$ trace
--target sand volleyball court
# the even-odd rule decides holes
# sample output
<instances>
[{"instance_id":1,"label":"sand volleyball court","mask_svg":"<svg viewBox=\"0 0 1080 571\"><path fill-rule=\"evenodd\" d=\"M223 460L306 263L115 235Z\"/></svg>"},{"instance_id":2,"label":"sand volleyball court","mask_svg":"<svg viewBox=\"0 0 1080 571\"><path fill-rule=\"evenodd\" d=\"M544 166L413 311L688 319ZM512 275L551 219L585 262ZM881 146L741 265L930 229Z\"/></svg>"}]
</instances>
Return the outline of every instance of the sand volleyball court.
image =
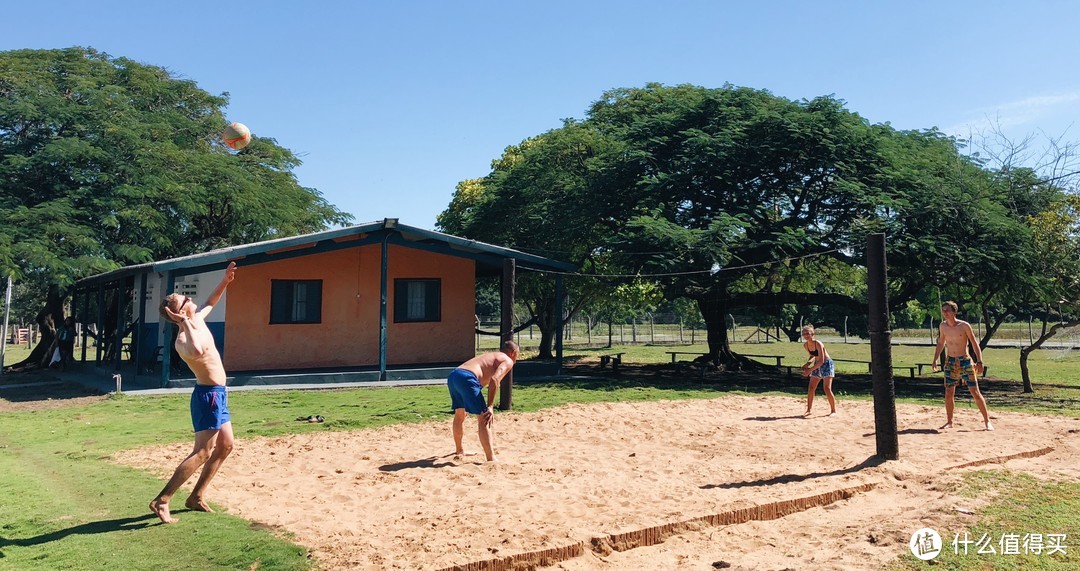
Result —
<instances>
[{"instance_id":1,"label":"sand volleyball court","mask_svg":"<svg viewBox=\"0 0 1080 571\"><path fill-rule=\"evenodd\" d=\"M956 429L936 431L944 420L943 408L898 405L901 461L875 463L872 402L840 400L840 416L821 416L828 407L822 399L813 418L800 418L804 401L790 397L730 397L708 400L569 405L534 413L499 413L496 418L496 464L484 464L476 456L454 460L449 420L368 430L240 439L207 495L212 504L229 513L293 533L294 540L310 548L323 569L602 569L704 569L723 562L736 569L877 569L906 551L908 539L917 528L958 529L971 519L983 500L959 497L962 470L1000 465L1049 478L1080 479L1080 422L1071 418L993 412L996 432L983 432L977 409L959 405ZM188 443L121 452L114 459L167 478L191 447ZM174 507L183 524L214 515L186 512L178 500ZM474 420L469 418L465 445L478 449Z\"/></svg>"}]
</instances>

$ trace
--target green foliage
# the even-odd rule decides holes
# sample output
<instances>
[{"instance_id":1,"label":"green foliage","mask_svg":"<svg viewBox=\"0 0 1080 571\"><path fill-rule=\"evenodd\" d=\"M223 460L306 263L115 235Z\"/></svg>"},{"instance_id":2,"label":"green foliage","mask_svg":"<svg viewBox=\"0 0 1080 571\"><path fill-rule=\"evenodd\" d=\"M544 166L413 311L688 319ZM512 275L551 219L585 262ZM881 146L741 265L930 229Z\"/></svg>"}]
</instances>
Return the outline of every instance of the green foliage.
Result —
<instances>
[{"instance_id":1,"label":"green foliage","mask_svg":"<svg viewBox=\"0 0 1080 571\"><path fill-rule=\"evenodd\" d=\"M308 232L347 222L351 217L326 202L316 190L299 186L292 171L300 163L296 156L267 137L258 137L240 153L230 152L220 141L227 95L209 95L190 80L177 78L165 69L110 56L85 47L58 50L20 50L0 53L0 212L0 274L12 273L41 295L49 285L65 288L79 278L127 265L189 254L223 246Z\"/></svg>"},{"instance_id":2,"label":"green foliage","mask_svg":"<svg viewBox=\"0 0 1080 571\"><path fill-rule=\"evenodd\" d=\"M508 148L485 179L464 181L440 221L448 231L577 262L585 274L657 276L668 300L687 297L696 301L709 329L714 352L726 347L725 316L735 309L753 314L758 322L795 327L800 319L841 327L844 317L865 311L864 243L869 232L887 233L890 300L905 323L922 318L930 289L973 307L987 322L1019 313L1029 290L1045 286L1047 272L1076 276L1074 269L1034 239L1029 221L1059 204L1062 191L1029 168L989 169L979 158L961 155L961 142L935 131L897 131L887 124L874 126L830 96L795 102L750 88L647 85L643 88L611 89L589 108L587 117ZM587 305L615 294L626 279L601 279L578 278L574 299ZM551 287L540 287L527 293L550 306ZM865 327L864 319L854 320L852 332ZM1066 227L1047 221L1046 229Z\"/></svg>"}]
</instances>

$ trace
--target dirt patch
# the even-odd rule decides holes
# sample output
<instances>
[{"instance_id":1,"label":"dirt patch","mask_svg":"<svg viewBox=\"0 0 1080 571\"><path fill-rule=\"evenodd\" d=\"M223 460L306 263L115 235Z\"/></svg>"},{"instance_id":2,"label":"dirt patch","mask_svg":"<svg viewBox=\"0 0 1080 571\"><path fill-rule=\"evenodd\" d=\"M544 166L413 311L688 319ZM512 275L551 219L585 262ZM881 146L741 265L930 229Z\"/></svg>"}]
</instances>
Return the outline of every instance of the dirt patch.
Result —
<instances>
[{"instance_id":1,"label":"dirt patch","mask_svg":"<svg viewBox=\"0 0 1080 571\"><path fill-rule=\"evenodd\" d=\"M877 569L904 553L913 531L933 526L944 534L971 518L955 508L976 512L982 503L959 496L962 471L947 468L981 460L1053 448L1039 456L1006 461L1006 466L1050 478L1080 479L1080 436L1076 419L995 413L996 432L984 432L977 410L958 406L955 429L942 432L943 408L906 405L897 407L901 461L876 462L872 402L840 401L840 416L821 416L828 406L821 401L813 418L802 418L803 400L772 396L636 403L569 405L534 413L501 413L496 418L498 464L453 458L449 421L371 430L241 439L210 490L209 501L236 515L295 534L295 540L310 548L325 569L440 569L534 552L574 555L565 561L542 560L563 569L703 569L721 561L735 568L784 568ZM191 447L186 443L122 452L115 459L166 478ZM800 510L730 525L718 515L773 505L800 505ZM670 530L657 545L613 552L614 538L655 537L651 529ZM466 431L466 447L479 448L471 418ZM213 516L180 512L180 520ZM816 502L838 490L858 490Z\"/></svg>"}]
</instances>

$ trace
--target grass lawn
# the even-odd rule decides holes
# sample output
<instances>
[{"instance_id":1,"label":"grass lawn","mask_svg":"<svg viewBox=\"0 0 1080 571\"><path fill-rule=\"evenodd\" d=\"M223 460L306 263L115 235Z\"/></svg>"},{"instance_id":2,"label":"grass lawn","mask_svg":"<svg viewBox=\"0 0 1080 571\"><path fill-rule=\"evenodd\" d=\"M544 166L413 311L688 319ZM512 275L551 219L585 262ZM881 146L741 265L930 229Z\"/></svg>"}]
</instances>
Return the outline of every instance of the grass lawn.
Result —
<instances>
[{"instance_id":1,"label":"grass lawn","mask_svg":"<svg viewBox=\"0 0 1080 571\"><path fill-rule=\"evenodd\" d=\"M174 526L159 525L146 506L165 482L155 477L107 461L113 452L147 445L191 441L187 396L134 397L121 395L84 405L0 413L0 569L310 569L313 565L306 550L288 541L288 535L229 515L189 513L182 507L187 494L182 490L173 500L174 512L182 521ZM233 426L239 438L332 430L352 430L406 422L449 421L444 386L338 391L236 391L230 396L235 409L243 412ZM730 392L773 392L791 395L805 394L801 379L759 382L751 386L630 371L618 378L598 377L545 382L522 382L513 392L515 410L532 411L571 402L712 398ZM977 493L1001 492L992 508L985 510L971 532L1067 533L1074 538L1080 536L1076 521L1080 483L1042 483L1020 474L995 471L973 473L972 490ZM1008 408L1079 415L1080 359L1075 352L1059 356L1045 350L1032 359L1038 400L1025 400L1006 390L989 390L991 410ZM626 364L671 363L667 351L693 348L632 346L612 349L568 349L569 361L592 364L601 355L624 350ZM1024 560L1002 555L1000 561L969 557L955 562L957 569L1011 568L1066 569L1047 557ZM911 382L897 378L897 391L902 400L941 405L940 383L930 377ZM1019 379L1017 350L989 350L985 358L995 378ZM842 398L869 398L866 381L855 382L853 373L865 371L858 365L842 364L837 388ZM799 343L739 346L744 353L785 355L785 362L800 364L805 357ZM893 358L896 365L928 362L933 348L896 347ZM837 358L866 358L868 346L829 344L829 351ZM327 418L324 424L297 423L296 418L318 414ZM212 485L208 499L228 492ZM918 567L923 562L900 560L897 565ZM596 370L595 365L581 365L583 370Z\"/></svg>"},{"instance_id":2,"label":"grass lawn","mask_svg":"<svg viewBox=\"0 0 1080 571\"><path fill-rule=\"evenodd\" d=\"M890 567L890 571L913 571L931 567L936 569L966 571L994 569L1043 570L1080 569L1080 548L1076 544L1080 529L1080 483L1072 482L1044 483L1026 474L1003 470L974 472L965 474L961 495L974 498L988 495L996 499L980 511L978 523L960 532L942 533L942 552L930 563L921 561L908 552L894 565ZM1066 535L1057 542L1065 546L1061 551L1051 548L1051 534Z\"/></svg>"},{"instance_id":3,"label":"grass lawn","mask_svg":"<svg viewBox=\"0 0 1080 571\"><path fill-rule=\"evenodd\" d=\"M989 368L989 379L979 384L989 399L991 409L1072 415L1080 415L1080 350L1042 350L1034 352L1028 362L1035 394L1023 394L1018 349L991 348L984 351L984 360ZM705 344L691 346L662 346L632 345L593 348L569 347L565 349L567 362L595 363L601 355L624 352L623 361L627 366L671 363L670 351L705 353ZM894 376L897 396L900 402L941 405L944 399L940 373L932 374L924 367L924 375L915 379L908 378L908 370L897 370ZM857 398L870 398L867 364L838 362L834 389L837 394ZM737 353L784 356L784 365L801 365L808 356L800 343L768 343L764 344L735 344L731 347ZM893 366L912 366L932 361L934 347L892 346ZM825 346L833 358L870 361L869 344L830 343ZM778 394L805 394L805 384L799 378L793 383L776 384ZM957 398L959 403L972 402L967 391L957 391ZM694 355L678 355L679 361L690 361ZM775 360L757 358L760 362L774 364Z\"/></svg>"}]
</instances>

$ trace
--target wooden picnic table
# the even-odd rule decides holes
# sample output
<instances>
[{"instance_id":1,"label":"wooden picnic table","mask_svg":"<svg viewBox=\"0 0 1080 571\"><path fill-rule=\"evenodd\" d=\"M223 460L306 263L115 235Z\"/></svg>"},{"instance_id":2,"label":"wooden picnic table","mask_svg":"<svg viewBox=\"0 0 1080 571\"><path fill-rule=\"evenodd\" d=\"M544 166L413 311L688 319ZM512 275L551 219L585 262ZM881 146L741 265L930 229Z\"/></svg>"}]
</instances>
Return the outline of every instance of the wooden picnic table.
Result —
<instances>
[{"instance_id":1,"label":"wooden picnic table","mask_svg":"<svg viewBox=\"0 0 1080 571\"><path fill-rule=\"evenodd\" d=\"M775 359L776 362L775 366L780 368L783 358L785 357L777 355L771 355L749 354L741 353L739 354L748 357L764 358ZM702 356L706 354L698 352L670 351L666 351L667 354L671 355L671 363L675 363L678 355L691 355Z\"/></svg>"},{"instance_id":2,"label":"wooden picnic table","mask_svg":"<svg viewBox=\"0 0 1080 571\"><path fill-rule=\"evenodd\" d=\"M618 352L600 356L600 364L601 368L605 368L610 362L613 371L617 371L622 362L622 357L626 352Z\"/></svg>"}]
</instances>

